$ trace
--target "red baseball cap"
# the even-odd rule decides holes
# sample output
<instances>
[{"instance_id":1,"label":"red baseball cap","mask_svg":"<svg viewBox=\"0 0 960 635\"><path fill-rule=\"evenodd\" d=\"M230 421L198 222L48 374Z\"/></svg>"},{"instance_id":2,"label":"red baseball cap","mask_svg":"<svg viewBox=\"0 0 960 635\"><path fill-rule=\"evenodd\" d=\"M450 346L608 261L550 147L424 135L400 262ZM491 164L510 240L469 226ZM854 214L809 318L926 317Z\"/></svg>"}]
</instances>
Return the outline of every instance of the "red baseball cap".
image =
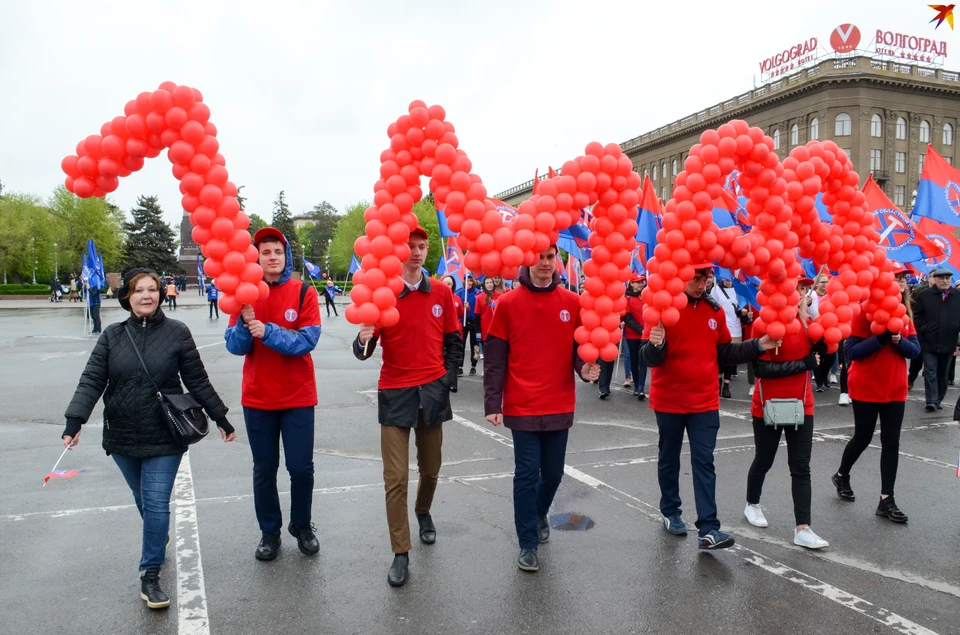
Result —
<instances>
[{"instance_id":1,"label":"red baseball cap","mask_svg":"<svg viewBox=\"0 0 960 635\"><path fill-rule=\"evenodd\" d=\"M421 236L424 240L429 240L429 235L427 232L422 226L418 225L416 229L415 229L410 232L411 236L416 235Z\"/></svg>"},{"instance_id":2,"label":"red baseball cap","mask_svg":"<svg viewBox=\"0 0 960 635\"><path fill-rule=\"evenodd\" d=\"M814 280L808 277L801 277L797 280L799 285L807 286L811 286L814 284Z\"/></svg>"},{"instance_id":3,"label":"red baseball cap","mask_svg":"<svg viewBox=\"0 0 960 635\"><path fill-rule=\"evenodd\" d=\"M287 240L281 231L272 227L263 227L256 232L254 236L253 243L255 246L259 246L260 242L267 237L274 237L276 238L285 245L287 245Z\"/></svg>"},{"instance_id":4,"label":"red baseball cap","mask_svg":"<svg viewBox=\"0 0 960 635\"><path fill-rule=\"evenodd\" d=\"M695 270L699 270L708 269L712 270L716 267L713 263L707 262L702 263L694 264L692 266Z\"/></svg>"},{"instance_id":5,"label":"red baseball cap","mask_svg":"<svg viewBox=\"0 0 960 635\"><path fill-rule=\"evenodd\" d=\"M638 274L634 274L630 279L630 283L638 282L642 282L646 280L646 279L645 275Z\"/></svg>"},{"instance_id":6,"label":"red baseball cap","mask_svg":"<svg viewBox=\"0 0 960 635\"><path fill-rule=\"evenodd\" d=\"M905 273L909 273L912 271L901 263L894 260L890 262L892 262L893 268L893 274L897 275Z\"/></svg>"}]
</instances>

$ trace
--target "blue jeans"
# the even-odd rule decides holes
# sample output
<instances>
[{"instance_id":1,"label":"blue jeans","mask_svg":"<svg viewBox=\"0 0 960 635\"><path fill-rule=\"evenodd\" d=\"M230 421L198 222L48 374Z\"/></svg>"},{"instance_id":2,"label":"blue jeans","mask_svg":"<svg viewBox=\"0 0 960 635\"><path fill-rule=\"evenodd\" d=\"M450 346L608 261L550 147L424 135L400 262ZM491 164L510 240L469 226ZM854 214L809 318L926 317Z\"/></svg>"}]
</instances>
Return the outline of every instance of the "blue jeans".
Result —
<instances>
[{"instance_id":1,"label":"blue jeans","mask_svg":"<svg viewBox=\"0 0 960 635\"><path fill-rule=\"evenodd\" d=\"M537 523L538 517L547 515L563 475L566 448L569 430L546 432L528 432L513 430L515 464L514 489L514 509L516 529L521 549L537 549L539 542Z\"/></svg>"},{"instance_id":2,"label":"blue jeans","mask_svg":"<svg viewBox=\"0 0 960 635\"><path fill-rule=\"evenodd\" d=\"M632 376L631 354L629 346L622 346L624 364L625 376L625 380L631 380L633 375ZM623 341L621 342L625 341L625 337Z\"/></svg>"},{"instance_id":3,"label":"blue jeans","mask_svg":"<svg viewBox=\"0 0 960 635\"><path fill-rule=\"evenodd\" d=\"M171 493L183 454L143 458L139 458L113 454L112 456L133 494L137 508L143 520L142 552L139 570L161 567L165 560L166 543L169 535Z\"/></svg>"},{"instance_id":4,"label":"blue jeans","mask_svg":"<svg viewBox=\"0 0 960 635\"><path fill-rule=\"evenodd\" d=\"M283 439L285 464L291 480L291 523L299 527L310 526L314 481L313 449L314 445L314 407L307 407L279 410L263 410L244 407L244 419L253 459L253 484L255 508L261 532L276 532L282 529L282 517L277 486L280 440Z\"/></svg>"},{"instance_id":5,"label":"blue jeans","mask_svg":"<svg viewBox=\"0 0 960 635\"><path fill-rule=\"evenodd\" d=\"M666 517L680 516L682 512L679 491L680 456L685 429L687 433L690 447L697 518L696 525L701 537L713 530L719 530L720 523L717 517L716 490L716 478L713 455L719 428L719 411L679 414L656 412L659 435L658 477L661 492L660 511Z\"/></svg>"}]
</instances>

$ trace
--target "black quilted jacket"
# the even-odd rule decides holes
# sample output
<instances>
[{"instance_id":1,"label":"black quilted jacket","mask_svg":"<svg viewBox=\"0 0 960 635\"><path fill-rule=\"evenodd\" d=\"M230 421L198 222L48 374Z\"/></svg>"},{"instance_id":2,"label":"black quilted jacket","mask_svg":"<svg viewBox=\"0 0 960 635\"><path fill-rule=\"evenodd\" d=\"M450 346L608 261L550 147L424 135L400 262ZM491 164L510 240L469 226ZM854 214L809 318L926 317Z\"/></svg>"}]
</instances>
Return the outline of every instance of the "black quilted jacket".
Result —
<instances>
[{"instance_id":1,"label":"black quilted jacket","mask_svg":"<svg viewBox=\"0 0 960 635\"><path fill-rule=\"evenodd\" d=\"M224 421L227 409L211 385L188 327L179 321L166 318L161 308L150 318L131 318L106 328L97 343L82 374L77 390L65 413L68 431L87 421L99 398L103 395L104 409L103 447L106 452L141 458L184 453L185 448L175 443L168 429L153 386L143 371L132 345L124 330L129 330L139 348L153 379L163 392L170 394L183 393L180 379L214 421Z\"/></svg>"}]
</instances>

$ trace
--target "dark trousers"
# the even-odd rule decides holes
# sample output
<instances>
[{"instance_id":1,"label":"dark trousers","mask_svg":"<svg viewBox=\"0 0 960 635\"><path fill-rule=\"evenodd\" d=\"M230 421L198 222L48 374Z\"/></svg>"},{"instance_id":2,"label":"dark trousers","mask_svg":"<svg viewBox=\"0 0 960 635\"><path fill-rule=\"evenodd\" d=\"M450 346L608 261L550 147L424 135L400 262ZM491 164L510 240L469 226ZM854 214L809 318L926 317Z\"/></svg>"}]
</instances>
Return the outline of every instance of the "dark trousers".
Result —
<instances>
[{"instance_id":1,"label":"dark trousers","mask_svg":"<svg viewBox=\"0 0 960 635\"><path fill-rule=\"evenodd\" d=\"M821 340L812 348L813 352L820 354L820 362L814 370L814 376L817 387L828 386L829 374L836 358L836 353L828 353L826 343ZM841 349L843 345L841 342Z\"/></svg>"},{"instance_id":2,"label":"dark trousers","mask_svg":"<svg viewBox=\"0 0 960 635\"><path fill-rule=\"evenodd\" d=\"M638 393L645 392L645 388L647 368L640 359L640 355L639 351L642 340L638 339L626 339L628 347L631 365L631 372L634 383L634 394Z\"/></svg>"},{"instance_id":3,"label":"dark trousers","mask_svg":"<svg viewBox=\"0 0 960 635\"><path fill-rule=\"evenodd\" d=\"M177 308L176 297L178 296L168 296L167 298L167 302L168 310L171 309L175 309Z\"/></svg>"},{"instance_id":4,"label":"dark trousers","mask_svg":"<svg viewBox=\"0 0 960 635\"><path fill-rule=\"evenodd\" d=\"M314 409L309 407L275 410L264 410L244 407L244 419L253 459L253 482L255 509L261 532L279 532L283 525L277 483L280 442L283 438L285 466L290 476L291 523L299 527L310 526L314 481Z\"/></svg>"},{"instance_id":5,"label":"dark trousers","mask_svg":"<svg viewBox=\"0 0 960 635\"><path fill-rule=\"evenodd\" d=\"M923 367L923 355L919 355L909 361L908 381L911 383L915 381L920 374Z\"/></svg>"},{"instance_id":6,"label":"dark trousers","mask_svg":"<svg viewBox=\"0 0 960 635\"><path fill-rule=\"evenodd\" d=\"M602 359L598 361L600 368L600 374L598 382L600 393L609 393L614 370L615 362L608 362Z\"/></svg>"},{"instance_id":7,"label":"dark trousers","mask_svg":"<svg viewBox=\"0 0 960 635\"><path fill-rule=\"evenodd\" d=\"M139 567L141 571L150 568L161 567L165 560L166 543L169 534L170 514L170 500L178 469L182 458L182 454L142 458L113 454L112 456L133 494L137 508L143 521L142 542L142 553Z\"/></svg>"},{"instance_id":8,"label":"dark trousers","mask_svg":"<svg viewBox=\"0 0 960 635\"><path fill-rule=\"evenodd\" d=\"M951 353L935 353L923 351L922 355L924 368L923 373L924 378L925 400L927 404L941 404L947 392L947 382Z\"/></svg>"},{"instance_id":9,"label":"dark trousers","mask_svg":"<svg viewBox=\"0 0 960 635\"><path fill-rule=\"evenodd\" d=\"M660 511L666 517L680 516L682 512L679 490L680 456L685 430L689 440L696 508L698 517L695 523L701 537L713 530L719 530L720 523L717 517L716 491L716 478L713 455L719 428L719 410L705 412L680 414L656 412L659 435L658 477L661 492Z\"/></svg>"},{"instance_id":10,"label":"dark trousers","mask_svg":"<svg viewBox=\"0 0 960 635\"><path fill-rule=\"evenodd\" d=\"M753 361L747 363L747 373L748 383L751 387L755 385L755 367Z\"/></svg>"},{"instance_id":11,"label":"dark trousers","mask_svg":"<svg viewBox=\"0 0 960 635\"><path fill-rule=\"evenodd\" d=\"M219 318L219 314L218 303L216 300L209 300L209 318L213 318L215 313L217 318Z\"/></svg>"},{"instance_id":12,"label":"dark trousers","mask_svg":"<svg viewBox=\"0 0 960 635\"><path fill-rule=\"evenodd\" d=\"M955 381L956 357L954 354L950 358L949 370L948 375L948 384Z\"/></svg>"},{"instance_id":13,"label":"dark trousers","mask_svg":"<svg viewBox=\"0 0 960 635\"><path fill-rule=\"evenodd\" d=\"M537 549L539 542L537 527L537 519L547 515L563 475L566 449L569 429L559 431L545 432L536 432L512 431L514 445L515 473L513 485L515 525L521 549Z\"/></svg>"},{"instance_id":14,"label":"dark trousers","mask_svg":"<svg viewBox=\"0 0 960 635\"><path fill-rule=\"evenodd\" d=\"M847 393L848 391L847 381L848 375L848 365L846 361L845 348L846 340L842 340L836 353L838 361L840 386L841 393Z\"/></svg>"},{"instance_id":15,"label":"dark trousers","mask_svg":"<svg viewBox=\"0 0 960 635\"><path fill-rule=\"evenodd\" d=\"M474 347L478 345L480 338L480 332L479 319L471 318L468 317L464 326L464 355L461 364L461 371L463 367L463 360L467 360L468 353L472 368L476 368L477 362L479 358L474 352Z\"/></svg>"},{"instance_id":16,"label":"dark trousers","mask_svg":"<svg viewBox=\"0 0 960 635\"><path fill-rule=\"evenodd\" d=\"M814 416L805 414L803 425L796 427L776 428L765 425L763 417L753 417L753 425L755 444L755 456L748 473L747 484L747 503L752 504L759 504L765 477L774 463L781 437L781 431L785 433L788 457L788 465L791 476L792 492L796 525L809 525L811 521L811 480L810 463L812 447Z\"/></svg>"},{"instance_id":17,"label":"dark trousers","mask_svg":"<svg viewBox=\"0 0 960 635\"><path fill-rule=\"evenodd\" d=\"M101 323L100 312L101 304L92 304L89 308L92 321L92 333L101 333Z\"/></svg>"},{"instance_id":18,"label":"dark trousers","mask_svg":"<svg viewBox=\"0 0 960 635\"><path fill-rule=\"evenodd\" d=\"M881 481L881 494L893 496L898 465L900 433L905 409L905 402L888 402L884 403L866 402L854 400L852 403L854 415L855 430L854 435L845 447L838 472L842 475L849 475L852 468L862 453L869 445L873 438L878 417L880 421L881 455L880 461Z\"/></svg>"},{"instance_id":19,"label":"dark trousers","mask_svg":"<svg viewBox=\"0 0 960 635\"><path fill-rule=\"evenodd\" d=\"M326 313L327 311L327 317L331 316L330 315L330 310L332 306L334 315L338 316L336 306L333 300L330 296L324 293Z\"/></svg>"}]
</instances>

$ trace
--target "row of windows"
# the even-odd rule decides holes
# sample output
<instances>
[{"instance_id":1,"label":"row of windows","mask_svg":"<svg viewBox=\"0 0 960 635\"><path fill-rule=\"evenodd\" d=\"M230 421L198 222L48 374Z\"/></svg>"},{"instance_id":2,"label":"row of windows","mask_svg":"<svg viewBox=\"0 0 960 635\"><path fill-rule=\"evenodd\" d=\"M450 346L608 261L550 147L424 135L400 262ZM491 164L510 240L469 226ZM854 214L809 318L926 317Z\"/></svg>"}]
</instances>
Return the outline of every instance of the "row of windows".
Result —
<instances>
[{"instance_id":1,"label":"row of windows","mask_svg":"<svg viewBox=\"0 0 960 635\"><path fill-rule=\"evenodd\" d=\"M852 132L852 120L849 114L840 112L835 119L835 137L851 136ZM879 115L874 114L871 119L871 137L882 138L883 134L883 121ZM954 141L954 130L951 124L945 123L942 130L942 146L952 146ZM896 121L895 134L897 140L905 140L907 136L907 120L901 117ZM929 121L923 120L920 124L920 143L930 143L931 133L931 127ZM815 118L810 121L809 140L819 140L819 120ZM790 147L799 145L799 127L796 123L791 126L790 133ZM780 149L781 141L779 128L775 128L772 135L775 149Z\"/></svg>"},{"instance_id":2,"label":"row of windows","mask_svg":"<svg viewBox=\"0 0 960 635\"><path fill-rule=\"evenodd\" d=\"M654 182L659 179L657 178L662 176L663 180L668 178L668 173L667 171L668 167L665 161L659 169L656 163L653 167L653 172L651 178ZM672 165L672 175L675 176L679 173L678 160L673 158ZM646 177L649 173L648 169L645 168L643 172L643 176Z\"/></svg>"}]
</instances>

